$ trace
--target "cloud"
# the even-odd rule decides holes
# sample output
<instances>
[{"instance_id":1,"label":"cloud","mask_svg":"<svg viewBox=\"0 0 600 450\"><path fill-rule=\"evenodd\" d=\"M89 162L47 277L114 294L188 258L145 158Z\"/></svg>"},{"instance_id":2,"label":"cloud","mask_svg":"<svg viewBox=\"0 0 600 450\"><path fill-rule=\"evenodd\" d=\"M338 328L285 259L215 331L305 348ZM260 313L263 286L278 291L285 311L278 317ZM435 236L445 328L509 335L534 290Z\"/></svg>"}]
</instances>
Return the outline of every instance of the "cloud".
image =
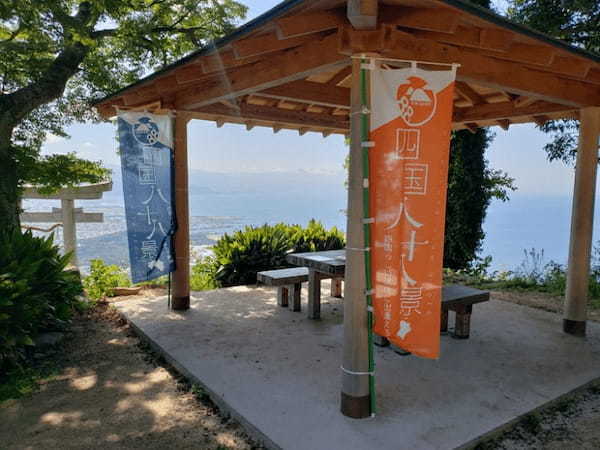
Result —
<instances>
[{"instance_id":1,"label":"cloud","mask_svg":"<svg viewBox=\"0 0 600 450\"><path fill-rule=\"evenodd\" d=\"M91 148L95 147L95 143L94 145L93 143L88 141L89 142L84 142L83 145L84 147Z\"/></svg>"},{"instance_id":2,"label":"cloud","mask_svg":"<svg viewBox=\"0 0 600 450\"><path fill-rule=\"evenodd\" d=\"M50 145L53 144L61 142L65 140L65 138L55 135L51 133L46 133L46 139L45 143Z\"/></svg>"}]
</instances>

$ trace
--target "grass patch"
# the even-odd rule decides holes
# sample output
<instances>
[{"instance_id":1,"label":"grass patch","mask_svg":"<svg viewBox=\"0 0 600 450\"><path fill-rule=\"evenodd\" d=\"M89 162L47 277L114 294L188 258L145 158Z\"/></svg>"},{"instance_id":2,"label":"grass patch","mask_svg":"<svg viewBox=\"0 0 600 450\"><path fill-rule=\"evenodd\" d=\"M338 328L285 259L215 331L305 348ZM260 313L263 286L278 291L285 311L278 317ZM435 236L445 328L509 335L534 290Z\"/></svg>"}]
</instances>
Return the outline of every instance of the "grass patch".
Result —
<instances>
[{"instance_id":1,"label":"grass patch","mask_svg":"<svg viewBox=\"0 0 600 450\"><path fill-rule=\"evenodd\" d=\"M60 365L50 357L48 360L34 366L18 368L14 368L8 371L0 380L0 403L12 399L16 399L33 394L39 390L39 386L41 381L50 379L58 375L60 371Z\"/></svg>"},{"instance_id":2,"label":"grass patch","mask_svg":"<svg viewBox=\"0 0 600 450\"><path fill-rule=\"evenodd\" d=\"M543 250L538 251L533 248L524 251L524 258L518 267L510 271L490 271L492 256L476 260L468 269L455 271L448 269L444 270L444 279L446 283L462 284L482 289L489 290L544 293L557 296L564 296L566 287L567 267L554 261L545 262ZM589 307L593 310L600 310L600 247L598 244L594 249L589 280Z\"/></svg>"}]
</instances>

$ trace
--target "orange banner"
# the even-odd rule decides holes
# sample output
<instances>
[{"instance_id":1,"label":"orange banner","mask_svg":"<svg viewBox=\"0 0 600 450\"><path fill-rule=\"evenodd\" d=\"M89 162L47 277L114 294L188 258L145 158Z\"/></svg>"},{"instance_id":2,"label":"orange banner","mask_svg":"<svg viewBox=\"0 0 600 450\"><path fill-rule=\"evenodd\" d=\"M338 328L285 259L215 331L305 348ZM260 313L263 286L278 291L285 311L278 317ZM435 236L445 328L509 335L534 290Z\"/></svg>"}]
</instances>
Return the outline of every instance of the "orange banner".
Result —
<instances>
[{"instance_id":1,"label":"orange banner","mask_svg":"<svg viewBox=\"0 0 600 450\"><path fill-rule=\"evenodd\" d=\"M427 71L414 67L403 69L384 69L377 66L371 71L371 125L370 140L375 144L370 150L370 209L374 222L371 227L372 283L374 287L373 302L375 317L374 332L389 339L394 344L418 356L429 358L439 358L442 273L449 148L453 105L455 70L439 71Z\"/></svg>"}]
</instances>

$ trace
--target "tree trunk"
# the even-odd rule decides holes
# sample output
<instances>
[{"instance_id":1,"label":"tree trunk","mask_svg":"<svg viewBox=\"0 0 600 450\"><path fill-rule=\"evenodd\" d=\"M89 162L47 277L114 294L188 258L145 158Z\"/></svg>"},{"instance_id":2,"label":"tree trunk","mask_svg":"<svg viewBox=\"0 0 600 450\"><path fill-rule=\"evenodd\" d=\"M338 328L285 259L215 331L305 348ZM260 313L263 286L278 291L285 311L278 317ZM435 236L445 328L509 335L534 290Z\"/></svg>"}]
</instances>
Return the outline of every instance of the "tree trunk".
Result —
<instances>
[{"instance_id":1,"label":"tree trunk","mask_svg":"<svg viewBox=\"0 0 600 450\"><path fill-rule=\"evenodd\" d=\"M19 195L17 169L13 153L11 150L11 131L3 129L0 133L0 230L4 230L20 226L19 215Z\"/></svg>"}]
</instances>

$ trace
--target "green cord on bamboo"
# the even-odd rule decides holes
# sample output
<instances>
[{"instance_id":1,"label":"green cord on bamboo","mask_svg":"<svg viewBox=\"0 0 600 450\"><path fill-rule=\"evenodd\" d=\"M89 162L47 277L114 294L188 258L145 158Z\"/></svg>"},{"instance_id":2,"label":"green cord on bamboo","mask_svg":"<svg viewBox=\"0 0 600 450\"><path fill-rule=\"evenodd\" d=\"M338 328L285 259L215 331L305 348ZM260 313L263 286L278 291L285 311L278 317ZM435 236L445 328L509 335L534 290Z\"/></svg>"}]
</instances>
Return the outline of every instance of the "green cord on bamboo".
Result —
<instances>
[{"instance_id":1,"label":"green cord on bamboo","mask_svg":"<svg viewBox=\"0 0 600 450\"><path fill-rule=\"evenodd\" d=\"M366 305L369 309L367 314L368 342L369 386L371 414L375 414L376 410L375 380L374 375L375 366L374 361L373 336L373 322L372 301L371 258L370 251L364 251L365 262L366 298ZM367 81L366 70L361 67L360 74L361 108L361 139L363 179L368 181L370 172L369 169L369 150L362 143L369 141L369 116L365 111L368 106L367 85ZM369 190L368 183L363 186L363 215L365 219L369 219L370 211ZM369 248L370 244L370 224L365 222L363 226L364 242L365 249ZM365 60L361 58L361 65L365 64Z\"/></svg>"}]
</instances>

